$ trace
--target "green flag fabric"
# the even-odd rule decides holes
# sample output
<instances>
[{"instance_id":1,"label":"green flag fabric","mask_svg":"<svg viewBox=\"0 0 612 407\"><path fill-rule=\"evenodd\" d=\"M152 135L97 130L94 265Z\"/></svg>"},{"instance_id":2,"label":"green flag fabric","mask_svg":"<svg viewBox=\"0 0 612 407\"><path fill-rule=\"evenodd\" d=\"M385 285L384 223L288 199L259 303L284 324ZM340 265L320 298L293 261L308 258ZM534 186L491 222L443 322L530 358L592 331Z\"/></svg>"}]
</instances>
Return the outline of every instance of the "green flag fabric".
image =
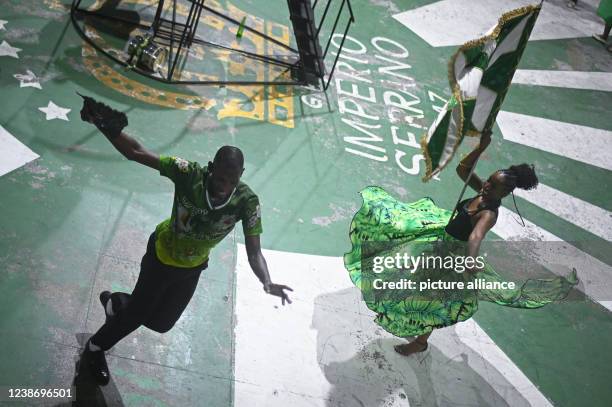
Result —
<instances>
[{"instance_id":1,"label":"green flag fabric","mask_svg":"<svg viewBox=\"0 0 612 407\"><path fill-rule=\"evenodd\" d=\"M511 83L513 76L542 6L535 5L518 8L503 14L496 25L484 36L476 40L470 41L461 46L449 61L449 83L453 94L421 142L427 166L426 173L423 180L427 181L442 170L452 159L464 136L479 136L482 132L491 128Z\"/></svg>"}]
</instances>

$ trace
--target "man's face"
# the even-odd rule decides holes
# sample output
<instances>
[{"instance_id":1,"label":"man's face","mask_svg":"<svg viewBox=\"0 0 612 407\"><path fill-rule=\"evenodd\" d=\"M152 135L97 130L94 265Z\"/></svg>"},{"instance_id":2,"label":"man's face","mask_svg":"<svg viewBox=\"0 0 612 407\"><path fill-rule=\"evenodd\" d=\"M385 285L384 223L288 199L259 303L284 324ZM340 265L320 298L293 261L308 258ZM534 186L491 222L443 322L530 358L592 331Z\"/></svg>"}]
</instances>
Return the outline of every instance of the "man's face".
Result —
<instances>
[{"instance_id":1,"label":"man's face","mask_svg":"<svg viewBox=\"0 0 612 407\"><path fill-rule=\"evenodd\" d=\"M231 166L214 164L210 166L211 172L209 179L209 194L214 201L219 202L225 201L230 195L237 185L240 180L243 170Z\"/></svg>"}]
</instances>

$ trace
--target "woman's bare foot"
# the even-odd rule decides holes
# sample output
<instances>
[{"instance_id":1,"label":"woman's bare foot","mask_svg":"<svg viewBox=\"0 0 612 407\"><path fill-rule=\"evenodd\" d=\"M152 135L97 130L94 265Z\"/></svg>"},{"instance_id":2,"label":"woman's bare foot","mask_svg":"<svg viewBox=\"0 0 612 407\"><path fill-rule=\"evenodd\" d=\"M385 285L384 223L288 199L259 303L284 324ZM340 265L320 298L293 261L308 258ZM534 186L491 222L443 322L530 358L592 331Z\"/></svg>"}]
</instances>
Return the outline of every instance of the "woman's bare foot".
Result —
<instances>
[{"instance_id":1,"label":"woman's bare foot","mask_svg":"<svg viewBox=\"0 0 612 407\"><path fill-rule=\"evenodd\" d=\"M419 353L427 350L428 346L428 342L421 342L417 339L409 343L400 345L396 345L394 348L396 352L404 356L408 356L415 353Z\"/></svg>"}]
</instances>

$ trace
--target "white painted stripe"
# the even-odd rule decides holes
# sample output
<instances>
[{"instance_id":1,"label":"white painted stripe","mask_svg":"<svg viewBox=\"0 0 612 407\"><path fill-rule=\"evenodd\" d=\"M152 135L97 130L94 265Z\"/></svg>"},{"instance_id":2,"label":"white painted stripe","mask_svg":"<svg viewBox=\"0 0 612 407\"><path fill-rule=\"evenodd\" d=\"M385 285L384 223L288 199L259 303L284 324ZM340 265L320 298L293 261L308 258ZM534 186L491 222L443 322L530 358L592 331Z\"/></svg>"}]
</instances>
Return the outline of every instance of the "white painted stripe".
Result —
<instances>
[{"instance_id":1,"label":"white painted stripe","mask_svg":"<svg viewBox=\"0 0 612 407\"><path fill-rule=\"evenodd\" d=\"M595 72L573 71L537 70L531 70L517 69L514 75L512 83L520 84L555 87L603 91L612 91L612 72Z\"/></svg>"},{"instance_id":2,"label":"white painted stripe","mask_svg":"<svg viewBox=\"0 0 612 407\"><path fill-rule=\"evenodd\" d=\"M610 301L602 301L598 302L604 307L607 308L607 309L612 311L612 300Z\"/></svg>"},{"instance_id":3,"label":"white painted stripe","mask_svg":"<svg viewBox=\"0 0 612 407\"><path fill-rule=\"evenodd\" d=\"M576 268L581 284L577 287L589 297L603 306L612 311L612 267L575 247L569 242L564 242L555 235L524 218L526 228L516 221L520 218L511 211L500 206L497 223L492 231L504 240L521 241L560 242L556 244L542 244L535 246L533 250L538 256L538 261L552 271L558 271L566 275L572 268Z\"/></svg>"},{"instance_id":4,"label":"white painted stripe","mask_svg":"<svg viewBox=\"0 0 612 407\"><path fill-rule=\"evenodd\" d=\"M527 191L516 189L515 194L532 203L581 228L586 230L608 241L612 241L612 212L606 210L544 184L540 183L535 190Z\"/></svg>"},{"instance_id":5,"label":"white painted stripe","mask_svg":"<svg viewBox=\"0 0 612 407\"><path fill-rule=\"evenodd\" d=\"M4 175L40 157L14 137L5 129L0 124L0 153L2 154L2 158L0 161L0 176Z\"/></svg>"},{"instance_id":6,"label":"white painted stripe","mask_svg":"<svg viewBox=\"0 0 612 407\"><path fill-rule=\"evenodd\" d=\"M501 130L504 139L554 154L573 159L591 165L612 171L612 151L609 147L612 139L612 131L605 130L547 119L522 114L500 111L497 117L497 123Z\"/></svg>"},{"instance_id":7,"label":"white painted stripe","mask_svg":"<svg viewBox=\"0 0 612 407\"><path fill-rule=\"evenodd\" d=\"M539 3L533 0L471 0L467 2L463 0L443 0L418 8L393 15L395 19L415 33L432 46L437 47L459 45L484 35L491 27L495 25L503 13L522 6ZM602 23L589 6L579 10L573 10L566 7L563 1L553 3L549 2L544 3L540 15L529 40L559 39L566 38L589 37L593 34L602 30Z\"/></svg>"},{"instance_id":8,"label":"white painted stripe","mask_svg":"<svg viewBox=\"0 0 612 407\"><path fill-rule=\"evenodd\" d=\"M491 383L492 372L489 371L489 365L495 366L497 370L494 374L499 374L510 381L516 389L521 389L521 394L529 403L532 407L540 407L553 406L550 402L531 382L473 319L455 325L456 333L462 344L473 350L477 354L482 358L474 358L468 359L469 366L476 371L482 372L483 376L489 376L486 380Z\"/></svg>"},{"instance_id":9,"label":"white painted stripe","mask_svg":"<svg viewBox=\"0 0 612 407\"><path fill-rule=\"evenodd\" d=\"M503 207L500 207L498 217L496 224L492 230L495 234L505 240L516 241L543 241L548 242L561 241L563 240L549 232L541 228L523 217L525 224L524 228L520 222L519 216L513 212Z\"/></svg>"},{"instance_id":10,"label":"white painted stripe","mask_svg":"<svg viewBox=\"0 0 612 407\"><path fill-rule=\"evenodd\" d=\"M295 288L293 305L282 307L278 298L266 295L250 269L244 247L239 244L237 260L235 351L235 407L328 406L332 405L380 407L385 406L440 405L452 400L456 404L475 405L550 406L549 402L533 384L473 320L436 332L430 339L430 349L425 360L421 354L408 359L395 353L392 346L403 342L377 327L373 319L374 315L363 304L359 291L352 285L340 258L309 255L263 250L274 280ZM435 375L434 388L421 384Z\"/></svg>"}]
</instances>

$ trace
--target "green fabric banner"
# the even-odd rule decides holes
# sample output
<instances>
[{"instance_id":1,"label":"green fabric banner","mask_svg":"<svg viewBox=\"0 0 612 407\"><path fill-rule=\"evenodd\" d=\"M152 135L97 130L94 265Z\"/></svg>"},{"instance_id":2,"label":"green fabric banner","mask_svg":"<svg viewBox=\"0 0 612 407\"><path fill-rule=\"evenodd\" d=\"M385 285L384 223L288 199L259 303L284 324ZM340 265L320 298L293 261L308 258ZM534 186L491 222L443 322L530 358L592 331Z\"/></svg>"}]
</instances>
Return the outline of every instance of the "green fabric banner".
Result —
<instances>
[{"instance_id":1,"label":"green fabric banner","mask_svg":"<svg viewBox=\"0 0 612 407\"><path fill-rule=\"evenodd\" d=\"M516 9L502 15L497 24L484 36L476 40L470 41L461 46L449 61L449 82L453 94L421 142L427 165L426 174L423 180L427 181L442 170L452 159L464 136L479 136L483 131L491 129L511 83L514 73L522 55L538 16L541 6L535 5Z\"/></svg>"}]
</instances>

